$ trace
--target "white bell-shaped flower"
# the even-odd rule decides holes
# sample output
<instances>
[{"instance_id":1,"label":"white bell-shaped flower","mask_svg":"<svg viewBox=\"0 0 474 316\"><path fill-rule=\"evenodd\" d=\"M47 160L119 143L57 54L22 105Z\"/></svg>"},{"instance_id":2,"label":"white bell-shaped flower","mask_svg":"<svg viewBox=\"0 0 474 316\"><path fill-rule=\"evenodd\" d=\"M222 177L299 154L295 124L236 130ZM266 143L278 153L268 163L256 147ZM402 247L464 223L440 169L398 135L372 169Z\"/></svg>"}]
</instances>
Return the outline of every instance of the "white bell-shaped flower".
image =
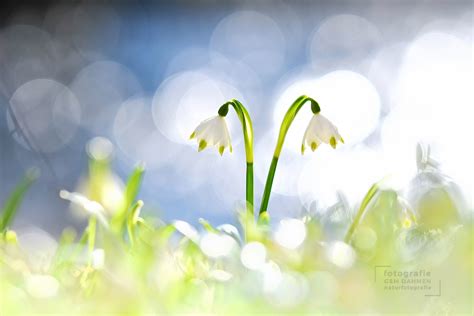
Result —
<instances>
[{"instance_id":1,"label":"white bell-shaped flower","mask_svg":"<svg viewBox=\"0 0 474 316\"><path fill-rule=\"evenodd\" d=\"M315 113L308 126L304 135L301 150L303 155L305 150L306 146L310 147L313 152L318 146L322 143L330 144L335 149L338 142L344 143L343 139L340 135L337 128L326 118L322 115L318 113Z\"/></svg>"},{"instance_id":2,"label":"white bell-shaped flower","mask_svg":"<svg viewBox=\"0 0 474 316\"><path fill-rule=\"evenodd\" d=\"M196 138L198 145L198 151L202 151L208 146L216 146L221 156L227 147L231 153L232 152L232 148L230 136L225 118L222 116L218 115L207 119L199 124L190 136L190 140Z\"/></svg>"}]
</instances>

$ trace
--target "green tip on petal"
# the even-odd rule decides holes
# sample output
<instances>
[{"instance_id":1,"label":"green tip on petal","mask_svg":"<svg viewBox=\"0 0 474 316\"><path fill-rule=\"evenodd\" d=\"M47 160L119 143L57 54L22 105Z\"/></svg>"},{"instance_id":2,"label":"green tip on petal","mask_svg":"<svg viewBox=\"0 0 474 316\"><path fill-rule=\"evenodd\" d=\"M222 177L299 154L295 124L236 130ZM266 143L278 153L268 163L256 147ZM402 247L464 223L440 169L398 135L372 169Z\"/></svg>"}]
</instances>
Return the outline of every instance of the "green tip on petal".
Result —
<instances>
[{"instance_id":1,"label":"green tip on petal","mask_svg":"<svg viewBox=\"0 0 474 316\"><path fill-rule=\"evenodd\" d=\"M344 139L340 136L339 135L341 143L345 144L344 143Z\"/></svg>"},{"instance_id":2,"label":"green tip on petal","mask_svg":"<svg viewBox=\"0 0 474 316\"><path fill-rule=\"evenodd\" d=\"M317 143L316 142L312 142L311 145L311 150L314 152L317 148Z\"/></svg>"},{"instance_id":3,"label":"green tip on petal","mask_svg":"<svg viewBox=\"0 0 474 316\"><path fill-rule=\"evenodd\" d=\"M190 136L189 139L193 139L195 136L196 135L194 131Z\"/></svg>"},{"instance_id":4,"label":"green tip on petal","mask_svg":"<svg viewBox=\"0 0 474 316\"><path fill-rule=\"evenodd\" d=\"M230 144L229 151L231 154L232 152L232 146Z\"/></svg>"},{"instance_id":5,"label":"green tip on petal","mask_svg":"<svg viewBox=\"0 0 474 316\"><path fill-rule=\"evenodd\" d=\"M303 156L305 149L305 147L304 142L301 147L301 153Z\"/></svg>"},{"instance_id":6,"label":"green tip on petal","mask_svg":"<svg viewBox=\"0 0 474 316\"><path fill-rule=\"evenodd\" d=\"M199 143L198 152L199 152L205 149L207 145L207 142L205 140L201 140Z\"/></svg>"},{"instance_id":7,"label":"green tip on petal","mask_svg":"<svg viewBox=\"0 0 474 316\"><path fill-rule=\"evenodd\" d=\"M225 147L224 146L220 146L218 150L221 156L223 155Z\"/></svg>"},{"instance_id":8,"label":"green tip on petal","mask_svg":"<svg viewBox=\"0 0 474 316\"><path fill-rule=\"evenodd\" d=\"M330 142L330 144L335 150L336 146L336 141L335 137L331 137Z\"/></svg>"}]
</instances>

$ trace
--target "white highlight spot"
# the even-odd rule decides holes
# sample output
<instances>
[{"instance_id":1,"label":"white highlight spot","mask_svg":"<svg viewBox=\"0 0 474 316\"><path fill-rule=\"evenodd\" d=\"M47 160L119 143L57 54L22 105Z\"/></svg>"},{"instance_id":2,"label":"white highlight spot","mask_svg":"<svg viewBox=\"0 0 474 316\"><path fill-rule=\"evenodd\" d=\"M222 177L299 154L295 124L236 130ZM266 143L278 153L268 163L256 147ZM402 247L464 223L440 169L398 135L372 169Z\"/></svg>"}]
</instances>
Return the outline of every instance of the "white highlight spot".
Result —
<instances>
[{"instance_id":1,"label":"white highlight spot","mask_svg":"<svg viewBox=\"0 0 474 316\"><path fill-rule=\"evenodd\" d=\"M104 249L95 249L92 253L92 267L95 269L100 270L104 268L105 264L105 253Z\"/></svg>"},{"instance_id":2,"label":"white highlight spot","mask_svg":"<svg viewBox=\"0 0 474 316\"><path fill-rule=\"evenodd\" d=\"M274 235L275 240L282 246L289 249L295 249L301 245L305 239L307 232L305 224L301 220L295 219L284 219L280 221L280 222L276 231Z\"/></svg>"},{"instance_id":3,"label":"white highlight spot","mask_svg":"<svg viewBox=\"0 0 474 316\"><path fill-rule=\"evenodd\" d=\"M240 258L243 265L249 269L253 270L257 270L262 267L265 263L267 252L265 246L259 242L250 242L243 247Z\"/></svg>"},{"instance_id":4,"label":"white highlight spot","mask_svg":"<svg viewBox=\"0 0 474 316\"><path fill-rule=\"evenodd\" d=\"M235 240L231 237L225 234L221 235L213 233L208 233L202 237L200 241L200 247L204 254L205 254L209 257L214 258L224 257L230 255L236 244Z\"/></svg>"},{"instance_id":5,"label":"white highlight spot","mask_svg":"<svg viewBox=\"0 0 474 316\"><path fill-rule=\"evenodd\" d=\"M344 269L350 268L353 264L356 258L355 252L352 247L345 243L340 241L336 241L327 245L326 253L328 260L338 267Z\"/></svg>"}]
</instances>

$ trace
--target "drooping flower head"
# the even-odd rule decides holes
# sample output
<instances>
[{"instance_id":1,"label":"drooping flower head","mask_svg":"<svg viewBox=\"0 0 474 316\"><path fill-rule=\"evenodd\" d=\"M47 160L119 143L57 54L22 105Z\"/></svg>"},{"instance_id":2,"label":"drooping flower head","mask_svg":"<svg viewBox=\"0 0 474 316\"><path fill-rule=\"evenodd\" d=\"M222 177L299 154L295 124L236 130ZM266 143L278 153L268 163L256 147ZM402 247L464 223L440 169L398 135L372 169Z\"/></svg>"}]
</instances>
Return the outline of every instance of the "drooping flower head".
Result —
<instances>
[{"instance_id":1,"label":"drooping flower head","mask_svg":"<svg viewBox=\"0 0 474 316\"><path fill-rule=\"evenodd\" d=\"M230 136L225 118L220 115L218 115L205 120L198 125L194 131L190 136L190 140L196 138L198 145L198 151L202 151L208 146L215 146L218 150L221 155L223 154L225 149L228 148L230 152L232 152L232 148Z\"/></svg>"},{"instance_id":2,"label":"drooping flower head","mask_svg":"<svg viewBox=\"0 0 474 316\"><path fill-rule=\"evenodd\" d=\"M303 139L301 150L303 155L305 150L306 146L310 147L312 151L315 151L318 146L322 143L330 144L335 149L338 142L344 143L343 139L340 135L337 128L325 117L318 112L313 114L313 116L305 132Z\"/></svg>"}]
</instances>

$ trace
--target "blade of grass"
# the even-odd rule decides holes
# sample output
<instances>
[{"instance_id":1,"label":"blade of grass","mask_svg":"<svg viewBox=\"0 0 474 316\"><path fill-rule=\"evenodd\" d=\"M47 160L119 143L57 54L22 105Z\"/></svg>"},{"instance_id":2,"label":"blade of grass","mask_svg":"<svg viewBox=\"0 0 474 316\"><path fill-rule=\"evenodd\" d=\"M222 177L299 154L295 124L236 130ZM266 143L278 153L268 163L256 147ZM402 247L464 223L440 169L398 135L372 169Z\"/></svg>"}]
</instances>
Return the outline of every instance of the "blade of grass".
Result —
<instances>
[{"instance_id":1,"label":"blade of grass","mask_svg":"<svg viewBox=\"0 0 474 316\"><path fill-rule=\"evenodd\" d=\"M130 207L135 200L138 194L145 170L143 165L140 164L134 169L127 182L126 188L125 191L125 205L126 209L130 208Z\"/></svg>"},{"instance_id":2,"label":"blade of grass","mask_svg":"<svg viewBox=\"0 0 474 316\"><path fill-rule=\"evenodd\" d=\"M141 164L134 169L132 173L129 177L126 186L124 194L124 199L123 206L120 211L116 214L112 220L112 225L115 231L121 231L124 227L125 222L127 217L127 213L132 206L138 194L145 170L144 166Z\"/></svg>"},{"instance_id":3,"label":"blade of grass","mask_svg":"<svg viewBox=\"0 0 474 316\"><path fill-rule=\"evenodd\" d=\"M351 240L354 232L358 225L367 207L373 199L378 192L380 191L379 187L379 183L374 183L367 193L362 201L362 202L357 213L348 230L344 239L345 243L350 243Z\"/></svg>"},{"instance_id":4,"label":"blade of grass","mask_svg":"<svg viewBox=\"0 0 474 316\"><path fill-rule=\"evenodd\" d=\"M28 170L21 182L17 185L14 191L6 201L0 219L0 232L3 234L12 222L25 195L28 190L38 177L39 173L37 169Z\"/></svg>"}]
</instances>

